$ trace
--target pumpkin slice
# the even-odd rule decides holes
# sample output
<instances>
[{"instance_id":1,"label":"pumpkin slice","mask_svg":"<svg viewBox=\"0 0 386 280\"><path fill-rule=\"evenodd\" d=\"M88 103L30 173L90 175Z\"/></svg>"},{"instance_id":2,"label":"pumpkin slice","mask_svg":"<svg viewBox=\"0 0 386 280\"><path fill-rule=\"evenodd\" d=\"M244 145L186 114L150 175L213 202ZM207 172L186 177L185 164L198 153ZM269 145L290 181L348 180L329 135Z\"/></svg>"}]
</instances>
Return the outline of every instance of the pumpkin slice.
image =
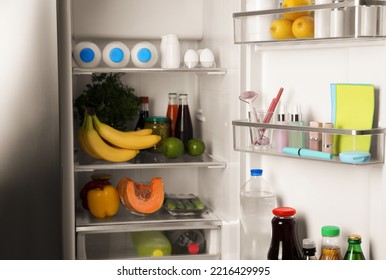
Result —
<instances>
[{"instance_id":1,"label":"pumpkin slice","mask_svg":"<svg viewBox=\"0 0 386 280\"><path fill-rule=\"evenodd\" d=\"M134 181L127 177L122 177L118 183L118 191L122 204L128 208L131 212L142 214L150 214L155 212L159 210L162 206L164 199L164 190L163 181L161 177L156 177L152 179L149 185L138 183L138 184Z\"/></svg>"}]
</instances>

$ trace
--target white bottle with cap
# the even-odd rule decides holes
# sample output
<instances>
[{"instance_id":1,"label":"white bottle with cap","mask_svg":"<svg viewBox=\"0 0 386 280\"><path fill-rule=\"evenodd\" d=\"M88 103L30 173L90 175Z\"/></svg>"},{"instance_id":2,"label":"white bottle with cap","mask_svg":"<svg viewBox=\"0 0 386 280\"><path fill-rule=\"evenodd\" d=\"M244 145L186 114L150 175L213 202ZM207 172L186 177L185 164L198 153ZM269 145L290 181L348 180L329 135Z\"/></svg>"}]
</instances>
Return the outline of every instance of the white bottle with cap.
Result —
<instances>
[{"instance_id":1,"label":"white bottle with cap","mask_svg":"<svg viewBox=\"0 0 386 280\"><path fill-rule=\"evenodd\" d=\"M155 46L149 42L139 42L132 48L131 55L133 64L138 67L143 68L150 68L154 66L157 62L158 58L158 52Z\"/></svg>"},{"instance_id":2,"label":"white bottle with cap","mask_svg":"<svg viewBox=\"0 0 386 280\"><path fill-rule=\"evenodd\" d=\"M102 55L103 55L103 60L109 67L116 68L124 67L129 63L130 57L130 51L128 47L123 43L119 41L113 41L115 42L111 42L104 47Z\"/></svg>"},{"instance_id":3,"label":"white bottle with cap","mask_svg":"<svg viewBox=\"0 0 386 280\"><path fill-rule=\"evenodd\" d=\"M99 48L95 43L88 41L82 41L75 45L74 49L73 50L73 57L76 63L79 67L87 68L91 68L96 67L99 65L102 56Z\"/></svg>"}]
</instances>

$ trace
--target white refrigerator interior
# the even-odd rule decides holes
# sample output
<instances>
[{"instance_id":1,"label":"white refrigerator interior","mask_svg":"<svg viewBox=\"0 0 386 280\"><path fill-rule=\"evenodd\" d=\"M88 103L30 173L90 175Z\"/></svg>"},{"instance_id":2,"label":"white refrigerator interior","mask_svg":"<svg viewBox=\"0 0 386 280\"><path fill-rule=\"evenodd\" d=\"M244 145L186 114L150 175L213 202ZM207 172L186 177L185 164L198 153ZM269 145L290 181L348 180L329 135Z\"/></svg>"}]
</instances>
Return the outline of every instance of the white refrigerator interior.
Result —
<instances>
[{"instance_id":1,"label":"white refrigerator interior","mask_svg":"<svg viewBox=\"0 0 386 280\"><path fill-rule=\"evenodd\" d=\"M147 181L153 177L160 176L164 179L166 193L192 193L201 197L221 222L220 235L208 234L208 238L220 247L214 250L214 258L239 259L239 195L241 186L249 177L249 168L263 168L265 179L271 183L277 194L279 206L289 206L296 209L299 222L299 240L310 238L315 240L320 255L321 226L336 225L341 228L342 253L346 251L347 235L351 233L361 234L364 253L368 259L386 259L384 234L386 230L383 220L386 214L385 169L384 164L366 165L350 165L234 151L232 120L246 119L248 107L239 100L240 93L251 89L260 95L254 105L259 109L266 109L281 87L285 88L281 100L289 112L296 105L300 105L304 121L318 120L322 122L331 121L330 100L330 83L370 83L376 86L378 127L385 127L386 115L381 93L386 89L386 49L385 40L325 42L318 44L283 44L275 45L235 44L232 14L245 10L245 1L210 0L159 1L155 0L115 0L111 1L69 0L60 4L62 47L61 77L63 82L61 89L62 133L65 178L64 191L64 226L65 258L87 258L93 250L98 258L98 244L104 241L105 250L114 259L114 249L120 237L125 245L124 230L111 233L91 230L85 226L79 226L75 211L79 190L93 172L106 171L113 175L113 185L122 176L127 176L137 181ZM208 153L225 164L206 167L191 166L185 167L167 166L134 168L98 167L96 171L88 165L82 166L82 154L77 152L72 159L73 150L79 151L76 134L79 123L73 116L72 100L81 94L86 84L90 82L90 75L78 68L71 59L71 48L81 40L93 41L102 48L113 40L121 40L131 49L138 42L146 40L152 42L160 52L161 36L169 33L180 34L181 55L188 49L210 48L215 53L215 69L226 69L223 74L211 73L202 74L183 71L128 71L121 79L134 88L139 96L150 96L150 115L166 115L168 92L187 93L195 136L203 139L206 144ZM154 67L160 70L160 60ZM99 240L94 233L102 233ZM89 237L83 230L90 230Z\"/></svg>"}]
</instances>

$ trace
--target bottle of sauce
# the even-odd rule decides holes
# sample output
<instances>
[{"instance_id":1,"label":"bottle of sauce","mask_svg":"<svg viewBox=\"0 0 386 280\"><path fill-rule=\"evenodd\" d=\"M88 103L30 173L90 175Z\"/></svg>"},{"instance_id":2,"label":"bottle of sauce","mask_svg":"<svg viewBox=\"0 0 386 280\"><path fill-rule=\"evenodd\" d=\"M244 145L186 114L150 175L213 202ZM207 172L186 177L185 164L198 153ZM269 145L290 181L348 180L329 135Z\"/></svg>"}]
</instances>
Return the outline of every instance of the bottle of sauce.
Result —
<instances>
[{"instance_id":1,"label":"bottle of sauce","mask_svg":"<svg viewBox=\"0 0 386 280\"><path fill-rule=\"evenodd\" d=\"M193 138L193 127L189 109L188 102L188 95L186 94L179 94L179 105L177 118L175 132L175 137L178 138L185 144L191 139Z\"/></svg>"},{"instance_id":2,"label":"bottle of sauce","mask_svg":"<svg viewBox=\"0 0 386 280\"><path fill-rule=\"evenodd\" d=\"M206 245L204 234L201 230L196 230L190 229L192 230L185 230L167 231L166 234L172 246L172 254L178 255L185 254L187 255L192 254L201 254L205 253L205 249Z\"/></svg>"},{"instance_id":3,"label":"bottle of sauce","mask_svg":"<svg viewBox=\"0 0 386 280\"><path fill-rule=\"evenodd\" d=\"M149 115L149 97L147 96L141 96L140 99L140 112L139 117L135 130L139 130L144 128L145 124L145 120Z\"/></svg>"},{"instance_id":4,"label":"bottle of sauce","mask_svg":"<svg viewBox=\"0 0 386 280\"><path fill-rule=\"evenodd\" d=\"M365 257L362 250L361 245L361 236L357 234L350 234L348 237L348 247L346 253L344 257L344 260L365 260Z\"/></svg>"},{"instance_id":5,"label":"bottle of sauce","mask_svg":"<svg viewBox=\"0 0 386 280\"><path fill-rule=\"evenodd\" d=\"M336 226L323 226L322 229L321 255L319 259L322 260L342 260L341 252L340 235L340 228Z\"/></svg>"},{"instance_id":6,"label":"bottle of sauce","mask_svg":"<svg viewBox=\"0 0 386 280\"><path fill-rule=\"evenodd\" d=\"M166 117L167 116L170 120L170 126L171 130L170 131L170 135L171 137L175 137L175 130L178 112L177 93L169 93L168 98L169 96L169 98Z\"/></svg>"},{"instance_id":7,"label":"bottle of sauce","mask_svg":"<svg viewBox=\"0 0 386 280\"><path fill-rule=\"evenodd\" d=\"M314 240L307 238L308 239L303 239L303 243L302 241L303 247L303 260L317 260L316 253L316 245Z\"/></svg>"},{"instance_id":8,"label":"bottle of sauce","mask_svg":"<svg viewBox=\"0 0 386 280\"><path fill-rule=\"evenodd\" d=\"M295 217L296 211L294 208L288 207L280 207L273 209L274 218L272 220L272 235L270 247L268 251L268 260L302 260L303 258L302 250L299 243L298 238L297 225L297 221Z\"/></svg>"}]
</instances>

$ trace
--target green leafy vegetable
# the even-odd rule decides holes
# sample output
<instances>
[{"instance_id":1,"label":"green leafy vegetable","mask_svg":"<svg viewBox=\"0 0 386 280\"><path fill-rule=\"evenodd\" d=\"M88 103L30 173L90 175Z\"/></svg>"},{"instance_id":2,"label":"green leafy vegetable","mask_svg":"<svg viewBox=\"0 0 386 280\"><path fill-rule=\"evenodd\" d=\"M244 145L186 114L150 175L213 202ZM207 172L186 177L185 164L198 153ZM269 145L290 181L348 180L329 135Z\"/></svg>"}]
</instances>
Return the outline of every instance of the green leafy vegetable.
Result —
<instances>
[{"instance_id":1,"label":"green leafy vegetable","mask_svg":"<svg viewBox=\"0 0 386 280\"><path fill-rule=\"evenodd\" d=\"M122 74L118 73L111 73L109 74L104 73L100 74L92 74L92 83L86 85L86 88L80 96L75 100L74 105L78 112L80 121L80 125L83 121L85 108L91 108L97 115L100 121L120 130L125 131L129 129L127 126L129 122L133 120L138 116L139 112L140 101L139 97L135 95L135 90L131 87L127 86L122 83L120 78Z\"/></svg>"}]
</instances>

